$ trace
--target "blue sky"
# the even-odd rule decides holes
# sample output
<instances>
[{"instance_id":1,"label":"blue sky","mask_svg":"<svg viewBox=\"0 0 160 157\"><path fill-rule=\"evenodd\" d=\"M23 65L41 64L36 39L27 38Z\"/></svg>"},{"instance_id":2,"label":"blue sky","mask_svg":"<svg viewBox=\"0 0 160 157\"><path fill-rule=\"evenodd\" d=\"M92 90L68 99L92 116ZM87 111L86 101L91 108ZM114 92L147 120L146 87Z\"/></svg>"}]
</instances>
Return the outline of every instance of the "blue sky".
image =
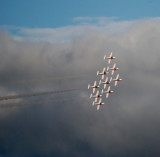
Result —
<instances>
[{"instance_id":1,"label":"blue sky","mask_svg":"<svg viewBox=\"0 0 160 157\"><path fill-rule=\"evenodd\" d=\"M45 27L53 28L77 24L73 19L77 17L117 17L117 20L130 20L141 19L151 17L158 17L160 14L159 5L160 7L160 1L156 0L126 0L0 0L0 25L8 25L24 27L29 27L36 28L34 27L43 28L47 28Z\"/></svg>"}]
</instances>

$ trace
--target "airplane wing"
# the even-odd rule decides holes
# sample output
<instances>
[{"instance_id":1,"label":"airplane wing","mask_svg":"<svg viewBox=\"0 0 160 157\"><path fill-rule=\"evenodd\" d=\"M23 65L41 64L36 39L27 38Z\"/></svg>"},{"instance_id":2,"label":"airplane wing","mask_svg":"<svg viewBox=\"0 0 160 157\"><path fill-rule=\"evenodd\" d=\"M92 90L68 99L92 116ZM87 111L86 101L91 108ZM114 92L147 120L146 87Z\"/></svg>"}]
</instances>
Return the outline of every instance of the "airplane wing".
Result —
<instances>
[{"instance_id":1,"label":"airplane wing","mask_svg":"<svg viewBox=\"0 0 160 157\"><path fill-rule=\"evenodd\" d=\"M104 84L104 90L106 88L106 84Z\"/></svg>"},{"instance_id":2,"label":"airplane wing","mask_svg":"<svg viewBox=\"0 0 160 157\"><path fill-rule=\"evenodd\" d=\"M95 88L93 88L93 94L95 92Z\"/></svg>"},{"instance_id":3,"label":"airplane wing","mask_svg":"<svg viewBox=\"0 0 160 157\"><path fill-rule=\"evenodd\" d=\"M108 64L110 64L111 60L112 59L108 59Z\"/></svg>"},{"instance_id":4,"label":"airplane wing","mask_svg":"<svg viewBox=\"0 0 160 157\"><path fill-rule=\"evenodd\" d=\"M108 77L107 76L105 82L109 81L108 80Z\"/></svg>"},{"instance_id":5,"label":"airplane wing","mask_svg":"<svg viewBox=\"0 0 160 157\"><path fill-rule=\"evenodd\" d=\"M103 94L103 90L102 88L101 94Z\"/></svg>"},{"instance_id":6,"label":"airplane wing","mask_svg":"<svg viewBox=\"0 0 160 157\"><path fill-rule=\"evenodd\" d=\"M96 95L100 94L99 93L99 90L98 89Z\"/></svg>"},{"instance_id":7,"label":"airplane wing","mask_svg":"<svg viewBox=\"0 0 160 157\"><path fill-rule=\"evenodd\" d=\"M119 77L119 74L117 74L116 81Z\"/></svg>"},{"instance_id":8,"label":"airplane wing","mask_svg":"<svg viewBox=\"0 0 160 157\"><path fill-rule=\"evenodd\" d=\"M106 98L108 98L109 94L110 93L106 93Z\"/></svg>"},{"instance_id":9,"label":"airplane wing","mask_svg":"<svg viewBox=\"0 0 160 157\"><path fill-rule=\"evenodd\" d=\"M95 98L95 102L97 102L97 98Z\"/></svg>"},{"instance_id":10,"label":"airplane wing","mask_svg":"<svg viewBox=\"0 0 160 157\"><path fill-rule=\"evenodd\" d=\"M118 81L115 81L115 87L117 85Z\"/></svg>"},{"instance_id":11,"label":"airplane wing","mask_svg":"<svg viewBox=\"0 0 160 157\"><path fill-rule=\"evenodd\" d=\"M93 100L92 106L94 106L95 102Z\"/></svg>"},{"instance_id":12,"label":"airplane wing","mask_svg":"<svg viewBox=\"0 0 160 157\"><path fill-rule=\"evenodd\" d=\"M107 72L109 69L109 65L107 68Z\"/></svg>"},{"instance_id":13,"label":"airplane wing","mask_svg":"<svg viewBox=\"0 0 160 157\"><path fill-rule=\"evenodd\" d=\"M109 58L113 57L112 56L112 53L111 51Z\"/></svg>"},{"instance_id":14,"label":"airplane wing","mask_svg":"<svg viewBox=\"0 0 160 157\"><path fill-rule=\"evenodd\" d=\"M101 105L97 105L97 110L99 110L100 106Z\"/></svg>"},{"instance_id":15,"label":"airplane wing","mask_svg":"<svg viewBox=\"0 0 160 157\"><path fill-rule=\"evenodd\" d=\"M96 86L96 80L94 83L94 86Z\"/></svg>"},{"instance_id":16,"label":"airplane wing","mask_svg":"<svg viewBox=\"0 0 160 157\"><path fill-rule=\"evenodd\" d=\"M102 79L104 79L104 75L102 75Z\"/></svg>"},{"instance_id":17,"label":"airplane wing","mask_svg":"<svg viewBox=\"0 0 160 157\"><path fill-rule=\"evenodd\" d=\"M110 83L112 80L112 76L110 79Z\"/></svg>"},{"instance_id":18,"label":"airplane wing","mask_svg":"<svg viewBox=\"0 0 160 157\"><path fill-rule=\"evenodd\" d=\"M103 99L99 99L98 105L99 104L100 104L102 100Z\"/></svg>"},{"instance_id":19,"label":"airplane wing","mask_svg":"<svg viewBox=\"0 0 160 157\"><path fill-rule=\"evenodd\" d=\"M107 91L109 92L110 90L110 86L109 86Z\"/></svg>"},{"instance_id":20,"label":"airplane wing","mask_svg":"<svg viewBox=\"0 0 160 157\"><path fill-rule=\"evenodd\" d=\"M114 70L112 70L112 76L114 74Z\"/></svg>"},{"instance_id":21,"label":"airplane wing","mask_svg":"<svg viewBox=\"0 0 160 157\"><path fill-rule=\"evenodd\" d=\"M104 66L102 73L106 72L105 71L105 68Z\"/></svg>"},{"instance_id":22,"label":"airplane wing","mask_svg":"<svg viewBox=\"0 0 160 157\"><path fill-rule=\"evenodd\" d=\"M116 62L113 66L113 70L116 66Z\"/></svg>"}]
</instances>

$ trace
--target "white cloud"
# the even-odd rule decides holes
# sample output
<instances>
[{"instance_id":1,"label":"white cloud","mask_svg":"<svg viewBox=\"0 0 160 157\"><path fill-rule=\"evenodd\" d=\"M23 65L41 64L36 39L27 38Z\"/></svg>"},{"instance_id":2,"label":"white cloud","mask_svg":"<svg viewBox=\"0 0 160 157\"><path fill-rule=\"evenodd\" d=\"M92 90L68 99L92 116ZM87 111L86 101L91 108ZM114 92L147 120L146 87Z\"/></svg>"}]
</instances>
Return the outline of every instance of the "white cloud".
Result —
<instances>
[{"instance_id":1,"label":"white cloud","mask_svg":"<svg viewBox=\"0 0 160 157\"><path fill-rule=\"evenodd\" d=\"M120 34L125 32L137 21L115 21L116 17L78 17L73 19L73 20L79 22L75 25L71 25L57 28L28 28L24 27L6 26L1 26L4 30L8 30L8 32L11 32L13 36L12 36L14 40L19 41L30 41L41 42L58 43L62 43L69 42L75 39L76 38L84 36L93 32L99 32L107 34Z\"/></svg>"},{"instance_id":2,"label":"white cloud","mask_svg":"<svg viewBox=\"0 0 160 157\"><path fill-rule=\"evenodd\" d=\"M118 35L123 34L129 31L133 26L139 24L140 26L141 22L143 27L144 22L147 25L156 23L156 24L160 23L160 19L159 17L155 18L148 18L139 20L125 21L118 21L116 17L77 17L73 19L74 21L79 22L75 25L71 25L57 28L28 28L24 27L6 26L1 26L2 29L6 30L12 34L13 40L18 41L27 41L57 43L63 43L72 41L76 38L78 38L84 36L93 32L98 32L103 33L107 35Z\"/></svg>"}]
</instances>

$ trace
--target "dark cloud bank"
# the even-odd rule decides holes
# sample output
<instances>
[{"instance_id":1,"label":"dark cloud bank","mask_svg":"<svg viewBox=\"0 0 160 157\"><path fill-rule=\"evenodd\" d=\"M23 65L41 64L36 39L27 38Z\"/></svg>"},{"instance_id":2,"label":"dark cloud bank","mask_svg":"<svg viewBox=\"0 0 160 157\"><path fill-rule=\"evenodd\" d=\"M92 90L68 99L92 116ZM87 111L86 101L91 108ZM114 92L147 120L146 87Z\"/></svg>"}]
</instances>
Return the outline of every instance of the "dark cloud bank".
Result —
<instances>
[{"instance_id":1,"label":"dark cloud bank","mask_svg":"<svg viewBox=\"0 0 160 157\"><path fill-rule=\"evenodd\" d=\"M19 103L21 104L32 101L59 100L70 98L81 97L76 101L68 101L61 103L27 105L22 107L6 108L0 108L0 157L65 157L75 156L78 157L86 157L90 156L95 157L158 157L160 156L160 103L160 61L160 23L150 23L144 22L135 24L127 33L119 35L109 35L96 32L92 32L88 35L74 40L70 42L57 45L44 43L17 42L12 40L11 36L1 31L0 36L0 80L1 84L0 89L1 96L16 94L27 93L51 90L60 90L72 88L80 88L82 90L50 96L40 96L42 97L5 101L1 101L1 104L10 103ZM101 70L106 64L102 59L104 54L108 54L111 50L117 58L116 62L120 69L119 73L123 80L117 87L113 87L114 92L105 103L98 112L91 104L92 102L89 98L89 93L87 89L87 84L92 83L97 78L96 71ZM84 75L81 78L51 81L17 85L18 84L7 85L6 82L10 82L35 79L40 79L56 77L79 76Z\"/></svg>"}]
</instances>

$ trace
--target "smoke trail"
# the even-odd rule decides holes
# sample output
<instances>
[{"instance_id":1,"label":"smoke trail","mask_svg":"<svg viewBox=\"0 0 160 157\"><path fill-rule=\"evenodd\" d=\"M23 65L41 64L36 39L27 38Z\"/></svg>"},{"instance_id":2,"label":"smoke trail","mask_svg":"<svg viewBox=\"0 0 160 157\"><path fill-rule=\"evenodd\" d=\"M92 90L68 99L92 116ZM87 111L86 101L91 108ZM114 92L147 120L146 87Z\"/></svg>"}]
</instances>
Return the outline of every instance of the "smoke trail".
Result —
<instances>
[{"instance_id":1,"label":"smoke trail","mask_svg":"<svg viewBox=\"0 0 160 157\"><path fill-rule=\"evenodd\" d=\"M26 103L28 102L24 103L14 103L16 104L12 103L4 104L0 104L0 108L6 108L19 107L28 105L32 105L37 104L35 105L44 104L59 103L61 103L71 101L77 101L81 99L81 97L75 97L75 98L61 99L55 100L41 101L30 102Z\"/></svg>"},{"instance_id":2,"label":"smoke trail","mask_svg":"<svg viewBox=\"0 0 160 157\"><path fill-rule=\"evenodd\" d=\"M15 99L24 98L38 96L42 95L55 94L59 93L70 92L76 90L80 90L77 88L72 88L74 89L70 89L55 91L48 91L35 93L23 94L19 95L5 96L0 97L0 101L4 100Z\"/></svg>"},{"instance_id":3,"label":"smoke trail","mask_svg":"<svg viewBox=\"0 0 160 157\"><path fill-rule=\"evenodd\" d=\"M25 84L38 83L52 81L64 80L71 79L76 79L81 78L87 76L87 74L83 74L85 75L73 76L60 77L54 78L40 79L28 80L13 82L4 82L0 83L0 86L5 85L12 85Z\"/></svg>"}]
</instances>

